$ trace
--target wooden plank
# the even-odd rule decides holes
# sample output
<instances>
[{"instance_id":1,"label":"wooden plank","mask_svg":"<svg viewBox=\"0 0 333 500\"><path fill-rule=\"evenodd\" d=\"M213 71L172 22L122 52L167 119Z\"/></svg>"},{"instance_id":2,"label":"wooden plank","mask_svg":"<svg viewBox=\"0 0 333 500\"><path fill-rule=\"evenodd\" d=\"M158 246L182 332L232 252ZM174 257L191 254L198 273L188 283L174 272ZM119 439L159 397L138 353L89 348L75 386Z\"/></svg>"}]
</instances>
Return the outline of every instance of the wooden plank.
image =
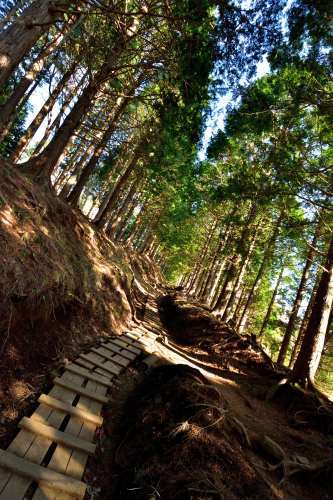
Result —
<instances>
[{"instance_id":1,"label":"wooden plank","mask_svg":"<svg viewBox=\"0 0 333 500\"><path fill-rule=\"evenodd\" d=\"M71 477L79 478L82 476L87 459L87 456L81 452L74 450L68 462L66 470L66 474L73 476ZM81 438L90 441L94 440L95 431L95 427L90 424L86 422L81 428L78 435ZM102 395L105 395L106 392L106 388L97 384L96 384L94 390L93 387L94 382L89 382L89 388L93 390ZM91 403L90 411L98 414L101 410L101 405L93 400Z\"/></svg>"},{"instance_id":2,"label":"wooden plank","mask_svg":"<svg viewBox=\"0 0 333 500\"><path fill-rule=\"evenodd\" d=\"M99 376L79 367L74 364L71 364L66 366L66 370L76 374L81 375L85 378L94 381L103 385L107 387L112 387L112 383L104 378L103 376Z\"/></svg>"},{"instance_id":3,"label":"wooden plank","mask_svg":"<svg viewBox=\"0 0 333 500\"><path fill-rule=\"evenodd\" d=\"M124 357L132 361L133 360L137 357L136 354L133 353L125 350L123 347L118 347L120 346L110 343L104 343L103 345L103 349L104 348L111 351L112 352L120 354Z\"/></svg>"},{"instance_id":4,"label":"wooden plank","mask_svg":"<svg viewBox=\"0 0 333 500\"><path fill-rule=\"evenodd\" d=\"M94 348L91 350L97 354L104 357L106 359L121 366L122 368L127 367L130 362L130 361L118 355L112 355L102 347L98 348L99 349Z\"/></svg>"},{"instance_id":5,"label":"wooden plank","mask_svg":"<svg viewBox=\"0 0 333 500\"><path fill-rule=\"evenodd\" d=\"M107 362L103 363L100 355L98 356L94 353L89 353L88 354L84 354L80 355L85 359L90 360L95 366L100 368L108 372L113 375L118 375L120 372L119 367L116 366L111 363Z\"/></svg>"},{"instance_id":6,"label":"wooden plank","mask_svg":"<svg viewBox=\"0 0 333 500\"><path fill-rule=\"evenodd\" d=\"M65 473L76 479L80 479L83 475L85 466L88 458L87 454L81 451L75 450L58 444L47 467L60 473ZM88 422L83 422L79 419L75 417L71 417L65 429L66 433L79 437L88 441L93 441L96 425ZM95 414L99 414L103 405L86 397L81 396L77 405L78 408L87 410ZM107 388L96 384L95 382L89 381L86 388L92 392L98 392L103 395L106 393ZM43 498L44 493L39 487L34 496L34 500ZM82 429L86 429L89 428L91 434L82 433ZM72 463L72 467L68 467L70 463ZM73 461L73 456L76 459Z\"/></svg>"},{"instance_id":7,"label":"wooden plank","mask_svg":"<svg viewBox=\"0 0 333 500\"><path fill-rule=\"evenodd\" d=\"M123 341L119 339L116 339L112 341L115 344L138 355L139 354L141 353L141 350L137 348L130 345L124 341Z\"/></svg>"},{"instance_id":8,"label":"wooden plank","mask_svg":"<svg viewBox=\"0 0 333 500\"><path fill-rule=\"evenodd\" d=\"M39 397L38 402L43 403L51 407L64 412L73 416L75 416L81 420L91 422L99 426L101 426L103 422L103 418L102 417L80 409L67 403L65 403L55 398L53 398L45 394L43 394Z\"/></svg>"},{"instance_id":9,"label":"wooden plank","mask_svg":"<svg viewBox=\"0 0 333 500\"><path fill-rule=\"evenodd\" d=\"M106 403L109 401L107 397L94 393L76 384L71 383L64 380L58 377L57 376L54 380L54 384L76 392L76 393L97 401L101 403Z\"/></svg>"},{"instance_id":10,"label":"wooden plank","mask_svg":"<svg viewBox=\"0 0 333 500\"><path fill-rule=\"evenodd\" d=\"M65 475L56 472L21 458L7 451L0 450L0 466L22 476L26 477L39 483L40 484L66 494L70 494L75 499L80 500L84 497L86 489L86 485L82 482ZM8 496L0 496L3 500L8 500ZM13 500L17 500L14 497Z\"/></svg>"},{"instance_id":11,"label":"wooden plank","mask_svg":"<svg viewBox=\"0 0 333 500\"><path fill-rule=\"evenodd\" d=\"M85 368L89 369L93 369L94 367L93 363L85 361L79 357L74 360L75 363ZM67 369L67 366L66 367Z\"/></svg>"},{"instance_id":12,"label":"wooden plank","mask_svg":"<svg viewBox=\"0 0 333 500\"><path fill-rule=\"evenodd\" d=\"M22 429L13 440L7 450L30 461L39 464L41 463L49 448L53 441L41 436L37 436L33 433ZM4 498L22 498L24 494L31 482L31 479L8 472L7 479L5 483L0 484L0 491L3 491ZM47 421L50 426L59 427L64 418L64 414L41 403L34 413L34 418L39 418L43 423ZM77 393L58 387L53 387L48 395L72 403ZM62 376L65 380L79 382L80 377L65 372Z\"/></svg>"},{"instance_id":13,"label":"wooden plank","mask_svg":"<svg viewBox=\"0 0 333 500\"><path fill-rule=\"evenodd\" d=\"M42 424L39 420L33 418L23 417L18 425L21 428L28 430L37 434L45 437L51 440L56 443L61 444L67 447L80 450L92 455L93 455L96 449L96 445L94 444L78 438L67 433L59 430L51 426Z\"/></svg>"}]
</instances>

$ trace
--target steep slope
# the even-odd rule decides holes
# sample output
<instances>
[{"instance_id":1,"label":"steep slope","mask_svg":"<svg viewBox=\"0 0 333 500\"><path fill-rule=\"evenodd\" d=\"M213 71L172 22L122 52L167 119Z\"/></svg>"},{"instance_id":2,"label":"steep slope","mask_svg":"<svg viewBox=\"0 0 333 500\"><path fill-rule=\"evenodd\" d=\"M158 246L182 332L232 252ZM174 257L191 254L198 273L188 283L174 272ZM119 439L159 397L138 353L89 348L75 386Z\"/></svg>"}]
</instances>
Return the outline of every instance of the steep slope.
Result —
<instances>
[{"instance_id":1,"label":"steep slope","mask_svg":"<svg viewBox=\"0 0 333 500\"><path fill-rule=\"evenodd\" d=\"M53 194L38 187L29 179L7 164L1 163L0 176L0 248L2 263L0 273L0 353L1 357L0 378L0 391L1 409L0 434L7 443L8 427L35 398L35 394L41 385L47 383L46 374L84 346L92 342L96 337L124 331L140 312L136 310L135 294L139 282L145 282L147 274L152 285L157 277L156 270L146 257L116 246L77 211L73 210Z\"/></svg>"}]
</instances>

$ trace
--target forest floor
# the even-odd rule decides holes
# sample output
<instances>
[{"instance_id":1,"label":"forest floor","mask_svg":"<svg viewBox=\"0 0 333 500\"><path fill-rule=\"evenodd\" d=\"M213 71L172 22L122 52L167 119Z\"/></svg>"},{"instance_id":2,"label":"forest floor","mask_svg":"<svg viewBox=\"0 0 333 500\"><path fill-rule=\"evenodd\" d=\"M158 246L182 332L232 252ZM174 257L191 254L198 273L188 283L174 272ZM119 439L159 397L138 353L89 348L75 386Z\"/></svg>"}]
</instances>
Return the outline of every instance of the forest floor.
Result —
<instances>
[{"instance_id":1,"label":"forest floor","mask_svg":"<svg viewBox=\"0 0 333 500\"><path fill-rule=\"evenodd\" d=\"M163 500L268 499L302 499L306 498L329 499L333 497L333 485L331 479L333 451L333 414L321 419L320 408L314 409L312 395L286 389L277 391L272 400L266 400L270 390L284 374L276 371L268 357L252 339L238 336L197 304L189 304L184 297L167 295L159 300L159 309L161 322L161 346L170 356L161 357L160 366L148 370L140 361L121 377L112 392L111 401L104 414L105 423L101 433L99 454L91 462L87 478L94 486L90 498ZM166 361L174 352L176 357L173 365Z\"/></svg>"}]
</instances>

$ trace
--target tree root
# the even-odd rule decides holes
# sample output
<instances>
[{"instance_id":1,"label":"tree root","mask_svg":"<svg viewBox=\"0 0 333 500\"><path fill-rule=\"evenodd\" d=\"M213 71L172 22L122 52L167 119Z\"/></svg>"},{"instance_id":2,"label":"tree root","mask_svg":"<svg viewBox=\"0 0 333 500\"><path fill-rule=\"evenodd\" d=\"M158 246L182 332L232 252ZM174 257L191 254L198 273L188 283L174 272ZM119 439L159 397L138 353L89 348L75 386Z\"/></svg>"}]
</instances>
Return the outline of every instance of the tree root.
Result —
<instances>
[{"instance_id":1,"label":"tree root","mask_svg":"<svg viewBox=\"0 0 333 500\"><path fill-rule=\"evenodd\" d=\"M312 474L333 470L333 456L323 460L319 460L312 462L306 457L295 454L291 456L288 456L280 445L266 435L262 438L258 438L258 442L260 443L262 449L275 460L279 462L274 465L269 465L265 468L269 471L274 471L281 468L283 475L279 484L281 484L297 473L314 473Z\"/></svg>"}]
</instances>

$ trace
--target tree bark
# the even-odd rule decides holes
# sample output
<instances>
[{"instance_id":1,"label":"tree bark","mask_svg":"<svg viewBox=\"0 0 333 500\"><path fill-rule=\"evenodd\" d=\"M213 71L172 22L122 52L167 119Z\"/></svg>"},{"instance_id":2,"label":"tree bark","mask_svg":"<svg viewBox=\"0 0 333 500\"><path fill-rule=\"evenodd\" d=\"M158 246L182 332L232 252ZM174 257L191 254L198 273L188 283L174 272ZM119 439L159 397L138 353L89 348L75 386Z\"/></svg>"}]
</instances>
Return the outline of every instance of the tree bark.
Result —
<instances>
[{"instance_id":1,"label":"tree bark","mask_svg":"<svg viewBox=\"0 0 333 500\"><path fill-rule=\"evenodd\" d=\"M15 119L20 108L19 104L24 95L27 91L32 83L37 77L43 69L49 56L63 41L65 33L58 33L52 41L45 46L26 72L14 89L11 95L4 104L0 106L0 140L2 140L8 132L11 125ZM68 23L67 32L71 26Z\"/></svg>"},{"instance_id":2,"label":"tree bark","mask_svg":"<svg viewBox=\"0 0 333 500\"><path fill-rule=\"evenodd\" d=\"M118 124L119 120L131 99L134 97L135 91L142 81L144 75L140 75L139 79L136 79L135 83L128 91L128 95L119 102L115 107L112 119L110 122L92 156L82 171L77 182L68 198L69 202L73 205L77 204L80 197L81 193L89 178L93 173L100 158Z\"/></svg>"},{"instance_id":3,"label":"tree bark","mask_svg":"<svg viewBox=\"0 0 333 500\"><path fill-rule=\"evenodd\" d=\"M296 296L293 304L284 336L279 352L277 362L279 365L283 365L294 329L297 317L303 298L306 288L307 282L312 264L318 237L320 230L318 224L314 235L307 255L300 282L298 288Z\"/></svg>"},{"instance_id":4,"label":"tree bark","mask_svg":"<svg viewBox=\"0 0 333 500\"><path fill-rule=\"evenodd\" d=\"M79 0L35 0L32 4L27 7L23 12L0 36L0 90L3 88L13 72L43 33L47 31L52 24L59 20L64 20L64 10L69 9L76 6L80 3Z\"/></svg>"},{"instance_id":5,"label":"tree bark","mask_svg":"<svg viewBox=\"0 0 333 500\"><path fill-rule=\"evenodd\" d=\"M228 301L225 311L224 315L224 319L227 323L233 317L234 313L235 305L238 301L240 297L240 289L242 285L244 277L248 267L256 243L258 232L256 228L246 254L244 257L240 268L231 294Z\"/></svg>"},{"instance_id":6,"label":"tree bark","mask_svg":"<svg viewBox=\"0 0 333 500\"><path fill-rule=\"evenodd\" d=\"M281 266L280 272L277 279L272 296L263 321L259 334L259 337L263 335L266 328L270 319L270 318L274 303L282 281L283 275L285 268L285 264L284 262Z\"/></svg>"},{"instance_id":7,"label":"tree bark","mask_svg":"<svg viewBox=\"0 0 333 500\"><path fill-rule=\"evenodd\" d=\"M125 49L129 41L133 39L139 27L139 18L135 17L132 24L126 31L126 36L120 37L118 45L113 48L106 61L84 90L65 119L58 131L48 145L39 156L28 161L24 165L29 173L34 176L35 180L40 183L50 185L50 180L51 174L70 138L90 108L93 100L100 89L109 78L113 70L114 64L117 58Z\"/></svg>"},{"instance_id":8,"label":"tree bark","mask_svg":"<svg viewBox=\"0 0 333 500\"><path fill-rule=\"evenodd\" d=\"M94 222L98 228L102 228L105 226L110 216L113 206L114 202L118 196L120 191L127 181L129 177L135 168L139 159L141 155L141 142L137 147L133 155L133 156L125 170L113 188L112 193L108 200L107 204L100 210L98 215Z\"/></svg>"},{"instance_id":9,"label":"tree bark","mask_svg":"<svg viewBox=\"0 0 333 500\"><path fill-rule=\"evenodd\" d=\"M237 327L241 333L245 326L245 316L247 316L248 311L249 307L252 302L255 292L260 282L266 268L267 263L271 257L272 253L280 228L283 216L282 211L280 215L276 222L273 233L269 241L263 256L263 258L255 279L251 288L246 302L242 313L239 319Z\"/></svg>"},{"instance_id":10,"label":"tree bark","mask_svg":"<svg viewBox=\"0 0 333 500\"><path fill-rule=\"evenodd\" d=\"M304 334L304 338L297 358L292 373L292 379L298 382L305 386L309 383L313 385L316 372L318 368L325 341L325 337L326 333L333 301L333 236L332 238L329 247L325 264L322 273L307 326Z\"/></svg>"},{"instance_id":11,"label":"tree bark","mask_svg":"<svg viewBox=\"0 0 333 500\"><path fill-rule=\"evenodd\" d=\"M46 101L28 127L24 134L20 139L11 157L12 162L17 162L20 156L23 152L27 146L29 142L33 137L47 115L53 107L58 97L62 91L75 70L76 62L66 71ZM26 162L23 166L27 165Z\"/></svg>"}]
</instances>

